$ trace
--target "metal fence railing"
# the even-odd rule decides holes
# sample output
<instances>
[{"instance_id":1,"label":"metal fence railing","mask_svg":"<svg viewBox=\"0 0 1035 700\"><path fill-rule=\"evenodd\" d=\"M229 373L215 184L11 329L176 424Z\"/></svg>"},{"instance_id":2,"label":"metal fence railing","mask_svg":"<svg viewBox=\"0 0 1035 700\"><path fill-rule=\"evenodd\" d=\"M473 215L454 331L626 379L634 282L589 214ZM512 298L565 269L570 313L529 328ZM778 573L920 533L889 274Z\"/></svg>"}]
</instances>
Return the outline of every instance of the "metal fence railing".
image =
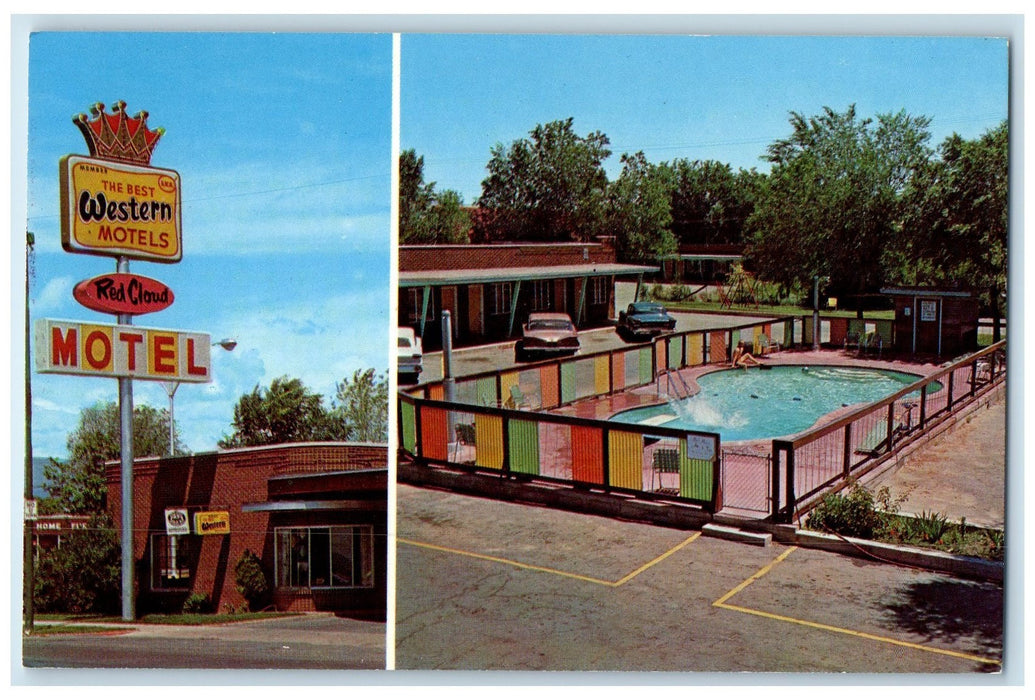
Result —
<instances>
[{"instance_id":1,"label":"metal fence railing","mask_svg":"<svg viewBox=\"0 0 1035 700\"><path fill-rule=\"evenodd\" d=\"M919 380L890 396L859 409L829 424L800 435L792 440L772 440L770 513L775 521L789 522L814 505L824 494L845 484L894 453L896 447L938 423L976 395L1005 378L1005 341L1001 341Z\"/></svg>"}]
</instances>

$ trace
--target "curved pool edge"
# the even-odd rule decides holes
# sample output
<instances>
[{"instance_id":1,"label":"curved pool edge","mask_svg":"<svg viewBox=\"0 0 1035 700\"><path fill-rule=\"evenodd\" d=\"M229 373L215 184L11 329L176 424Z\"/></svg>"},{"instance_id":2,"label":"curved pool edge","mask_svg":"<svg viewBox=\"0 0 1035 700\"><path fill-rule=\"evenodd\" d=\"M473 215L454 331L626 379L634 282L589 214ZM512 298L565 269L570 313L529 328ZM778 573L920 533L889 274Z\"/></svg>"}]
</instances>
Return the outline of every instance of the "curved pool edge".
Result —
<instances>
[{"instance_id":1,"label":"curved pool edge","mask_svg":"<svg viewBox=\"0 0 1035 700\"><path fill-rule=\"evenodd\" d=\"M610 414L606 420L625 425L635 425L642 428L657 427L668 427L686 431L719 434L722 446L768 453L774 440L790 440L835 421L867 405L884 400L886 396L874 400L857 402L844 406L840 406L819 416L808 427L781 435L733 439L721 438L719 431L702 428L686 428L682 426L651 425L643 423L631 423L614 419L619 415L668 405L668 400L662 400L616 411ZM674 371L704 370L682 379L692 391L685 396L674 400L684 400L698 395L702 390L697 380L705 376L729 371L764 372L769 368L783 367L816 368L853 368L871 370L914 378L916 382L935 372L924 374L917 365L907 369L900 367L846 362L801 363L797 362L772 362L758 367L736 368L725 366L699 366ZM938 388L927 396L933 396L946 389L946 385L938 381Z\"/></svg>"}]
</instances>

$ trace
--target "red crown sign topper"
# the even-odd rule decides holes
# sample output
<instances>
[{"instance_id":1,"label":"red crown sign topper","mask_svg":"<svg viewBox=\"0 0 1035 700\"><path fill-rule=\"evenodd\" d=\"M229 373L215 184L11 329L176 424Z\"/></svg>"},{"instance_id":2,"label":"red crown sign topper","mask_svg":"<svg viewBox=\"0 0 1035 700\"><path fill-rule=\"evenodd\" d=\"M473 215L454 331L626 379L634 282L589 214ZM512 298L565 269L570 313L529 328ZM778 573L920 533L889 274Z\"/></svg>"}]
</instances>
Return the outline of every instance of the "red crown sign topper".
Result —
<instances>
[{"instance_id":1,"label":"red crown sign topper","mask_svg":"<svg viewBox=\"0 0 1035 700\"><path fill-rule=\"evenodd\" d=\"M164 133L164 129L150 130L146 124L148 114L145 110L132 117L128 116L125 110L127 104L123 101L118 101L113 106L113 114L106 114L102 103L96 103L90 110L94 118L89 120L85 114L74 115L73 121L81 131L87 143L91 156L99 158L143 165L148 165L158 141Z\"/></svg>"},{"instance_id":2,"label":"red crown sign topper","mask_svg":"<svg viewBox=\"0 0 1035 700\"><path fill-rule=\"evenodd\" d=\"M63 248L68 252L131 258L164 263L176 263L182 259L181 203L180 178L176 171L150 166L151 155L165 130L150 130L146 123L148 112L141 111L134 117L127 116L125 102L118 101L109 115L102 104L97 102L91 109L92 119L81 113L72 119L85 138L91 156L67 155L61 158L59 168L61 195L61 228Z\"/></svg>"}]
</instances>

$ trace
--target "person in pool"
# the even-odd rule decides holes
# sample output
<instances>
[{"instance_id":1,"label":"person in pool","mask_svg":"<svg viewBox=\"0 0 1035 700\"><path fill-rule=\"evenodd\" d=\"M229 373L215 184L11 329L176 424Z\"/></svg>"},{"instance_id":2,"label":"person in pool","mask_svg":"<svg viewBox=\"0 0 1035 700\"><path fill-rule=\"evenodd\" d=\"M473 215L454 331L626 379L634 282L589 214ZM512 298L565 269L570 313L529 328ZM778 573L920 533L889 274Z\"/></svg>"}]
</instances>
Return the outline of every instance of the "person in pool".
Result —
<instances>
[{"instance_id":1,"label":"person in pool","mask_svg":"<svg viewBox=\"0 0 1035 700\"><path fill-rule=\"evenodd\" d=\"M735 368L745 368L750 365L759 366L763 364L755 358L747 351L745 346L742 342L735 350L731 362L731 366Z\"/></svg>"}]
</instances>

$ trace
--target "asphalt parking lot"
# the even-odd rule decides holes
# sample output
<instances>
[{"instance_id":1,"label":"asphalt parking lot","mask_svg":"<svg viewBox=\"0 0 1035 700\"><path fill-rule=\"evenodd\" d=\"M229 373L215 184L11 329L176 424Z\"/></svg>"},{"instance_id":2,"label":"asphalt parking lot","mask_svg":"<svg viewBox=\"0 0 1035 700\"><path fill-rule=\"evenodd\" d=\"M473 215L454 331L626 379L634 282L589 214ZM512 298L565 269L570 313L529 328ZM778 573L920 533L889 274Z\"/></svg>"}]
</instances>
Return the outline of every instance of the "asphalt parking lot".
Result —
<instances>
[{"instance_id":1,"label":"asphalt parking lot","mask_svg":"<svg viewBox=\"0 0 1035 700\"><path fill-rule=\"evenodd\" d=\"M778 544L766 547L731 542L685 531L399 485L395 667L400 669L736 672L961 673L1000 671L1003 648L1003 586Z\"/></svg>"}]
</instances>

